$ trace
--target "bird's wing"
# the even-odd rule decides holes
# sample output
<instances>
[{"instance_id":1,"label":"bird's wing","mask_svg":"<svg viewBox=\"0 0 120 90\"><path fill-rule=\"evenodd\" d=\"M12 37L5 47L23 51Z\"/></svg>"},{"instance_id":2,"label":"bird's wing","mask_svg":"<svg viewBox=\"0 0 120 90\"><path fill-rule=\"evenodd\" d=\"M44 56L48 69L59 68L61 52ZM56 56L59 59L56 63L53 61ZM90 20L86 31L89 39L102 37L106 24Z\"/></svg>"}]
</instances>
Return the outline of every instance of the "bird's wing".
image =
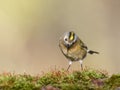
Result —
<instances>
[{"instance_id":1,"label":"bird's wing","mask_svg":"<svg viewBox=\"0 0 120 90\"><path fill-rule=\"evenodd\" d=\"M82 40L79 39L81 47L87 50L88 50L88 47L84 44Z\"/></svg>"}]
</instances>

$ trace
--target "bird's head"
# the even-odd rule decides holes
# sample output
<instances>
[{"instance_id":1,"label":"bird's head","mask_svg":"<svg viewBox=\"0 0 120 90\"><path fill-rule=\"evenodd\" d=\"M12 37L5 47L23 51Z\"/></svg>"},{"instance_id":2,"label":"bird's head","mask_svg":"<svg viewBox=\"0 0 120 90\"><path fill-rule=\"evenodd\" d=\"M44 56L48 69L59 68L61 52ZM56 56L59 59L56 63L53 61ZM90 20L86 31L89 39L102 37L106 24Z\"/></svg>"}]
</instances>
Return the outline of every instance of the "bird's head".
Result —
<instances>
[{"instance_id":1,"label":"bird's head","mask_svg":"<svg viewBox=\"0 0 120 90\"><path fill-rule=\"evenodd\" d=\"M68 31L70 32L66 32L64 35L64 39L63 37L64 41L64 45L68 48L70 48L77 40L77 35L72 31Z\"/></svg>"}]
</instances>

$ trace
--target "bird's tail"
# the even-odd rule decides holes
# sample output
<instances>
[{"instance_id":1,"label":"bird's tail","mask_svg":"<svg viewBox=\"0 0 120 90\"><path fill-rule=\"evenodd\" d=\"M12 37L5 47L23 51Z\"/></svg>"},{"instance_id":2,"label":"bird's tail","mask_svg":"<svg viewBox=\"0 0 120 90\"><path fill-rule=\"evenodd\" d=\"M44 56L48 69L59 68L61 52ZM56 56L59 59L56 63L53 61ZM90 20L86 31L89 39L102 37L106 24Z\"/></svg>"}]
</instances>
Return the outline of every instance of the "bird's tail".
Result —
<instances>
[{"instance_id":1,"label":"bird's tail","mask_svg":"<svg viewBox=\"0 0 120 90\"><path fill-rule=\"evenodd\" d=\"M90 54L95 54L93 53L98 54L100 53L95 51L90 50L86 51Z\"/></svg>"}]
</instances>

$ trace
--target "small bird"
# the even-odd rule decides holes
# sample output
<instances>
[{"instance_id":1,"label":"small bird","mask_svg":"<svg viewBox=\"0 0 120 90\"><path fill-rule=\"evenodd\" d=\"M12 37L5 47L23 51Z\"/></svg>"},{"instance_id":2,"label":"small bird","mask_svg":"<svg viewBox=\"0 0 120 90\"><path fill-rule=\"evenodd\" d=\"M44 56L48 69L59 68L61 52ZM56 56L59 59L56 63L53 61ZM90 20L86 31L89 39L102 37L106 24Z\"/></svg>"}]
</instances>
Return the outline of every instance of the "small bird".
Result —
<instances>
[{"instance_id":1,"label":"small bird","mask_svg":"<svg viewBox=\"0 0 120 90\"><path fill-rule=\"evenodd\" d=\"M64 55L68 60L69 61L69 65L67 69L67 71L68 71L72 63L72 62L79 61L81 66L82 71L83 70L83 66L82 62L83 64L83 59L86 57L87 53L91 54L95 54L93 53L98 54L100 53L92 50L89 50L87 47L79 37L72 31L67 31L69 32L65 32L64 35L61 36L59 40L59 45L60 49Z\"/></svg>"}]
</instances>

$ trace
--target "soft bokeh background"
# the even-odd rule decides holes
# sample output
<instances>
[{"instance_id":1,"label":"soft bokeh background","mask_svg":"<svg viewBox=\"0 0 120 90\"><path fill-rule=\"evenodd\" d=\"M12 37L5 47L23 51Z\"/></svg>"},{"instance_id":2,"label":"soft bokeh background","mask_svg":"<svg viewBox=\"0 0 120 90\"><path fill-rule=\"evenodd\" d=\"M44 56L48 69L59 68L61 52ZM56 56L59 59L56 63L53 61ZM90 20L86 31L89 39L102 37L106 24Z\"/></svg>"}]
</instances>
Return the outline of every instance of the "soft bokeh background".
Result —
<instances>
[{"instance_id":1,"label":"soft bokeh background","mask_svg":"<svg viewBox=\"0 0 120 90\"><path fill-rule=\"evenodd\" d=\"M25 72L31 74L37 74L42 72L40 71L46 71L51 69L58 68L67 68L68 64L68 60L64 57L59 49L58 44L59 38L65 31L69 31L69 29L73 29L77 34L86 44L90 49L96 50L101 53L98 55L89 55L84 61L84 66L92 67L93 68L104 69L111 73L119 73L120 69L120 12L120 0L1 0L0 3L0 72L8 72L23 73ZM77 62L72 65L71 69L78 70L80 69L80 65Z\"/></svg>"}]
</instances>

